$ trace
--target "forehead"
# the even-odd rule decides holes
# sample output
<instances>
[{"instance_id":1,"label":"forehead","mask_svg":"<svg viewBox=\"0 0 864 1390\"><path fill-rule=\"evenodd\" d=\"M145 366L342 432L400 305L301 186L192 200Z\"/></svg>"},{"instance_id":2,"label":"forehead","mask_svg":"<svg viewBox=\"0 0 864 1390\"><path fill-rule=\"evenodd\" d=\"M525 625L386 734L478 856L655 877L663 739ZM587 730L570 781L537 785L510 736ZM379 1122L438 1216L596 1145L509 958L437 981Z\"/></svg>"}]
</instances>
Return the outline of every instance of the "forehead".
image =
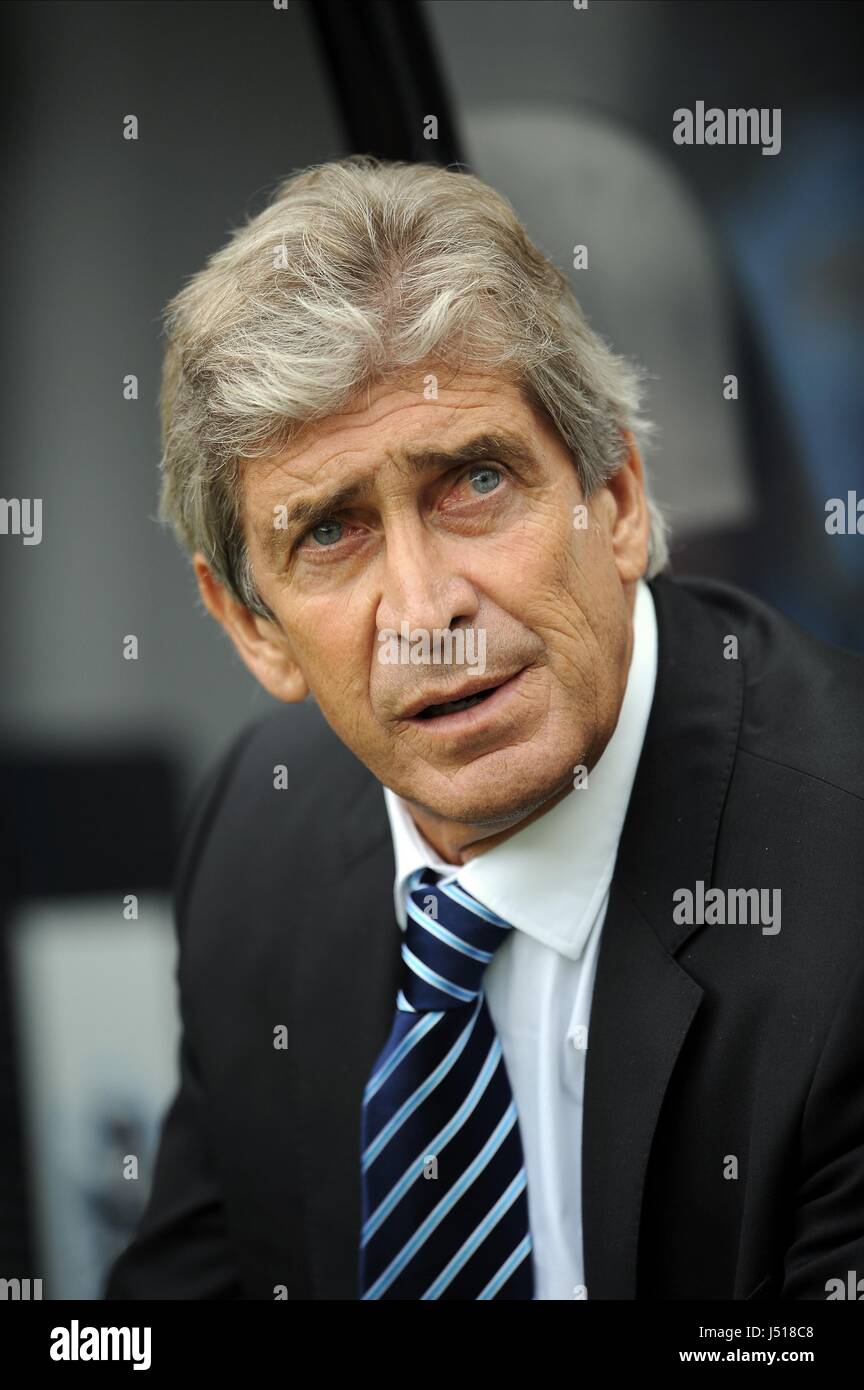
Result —
<instances>
[{"instance_id":1,"label":"forehead","mask_svg":"<svg viewBox=\"0 0 864 1390\"><path fill-rule=\"evenodd\" d=\"M412 471L412 457L453 448L480 431L530 435L543 425L539 415L517 384L497 376L461 374L458 378L438 378L426 372L409 385L383 383L367 389L342 411L304 426L287 446L269 456L242 462L241 489L244 502L250 509L284 500L290 492L329 486L342 474L368 472L370 483L381 467L388 463Z\"/></svg>"},{"instance_id":2,"label":"forehead","mask_svg":"<svg viewBox=\"0 0 864 1390\"><path fill-rule=\"evenodd\" d=\"M532 427L532 409L517 385L498 377L465 373L454 379L440 379L426 372L409 385L381 383L367 389L344 410L305 426L284 450L261 463L261 483L249 473L250 484L257 491L269 474L282 486L309 485L331 480L334 473L347 466L367 464L371 472L387 461L408 463L410 455L453 446L482 427L491 432L506 425L511 430Z\"/></svg>"}]
</instances>

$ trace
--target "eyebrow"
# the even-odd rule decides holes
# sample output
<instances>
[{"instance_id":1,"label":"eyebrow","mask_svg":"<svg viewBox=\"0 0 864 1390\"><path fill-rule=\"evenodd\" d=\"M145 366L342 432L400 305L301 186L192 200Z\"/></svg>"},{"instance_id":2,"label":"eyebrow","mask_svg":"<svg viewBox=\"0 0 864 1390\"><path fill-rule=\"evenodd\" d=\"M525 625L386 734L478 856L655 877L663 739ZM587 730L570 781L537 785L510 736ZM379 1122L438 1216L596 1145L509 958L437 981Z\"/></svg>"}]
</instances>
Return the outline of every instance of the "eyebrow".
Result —
<instances>
[{"instance_id":1,"label":"eyebrow","mask_svg":"<svg viewBox=\"0 0 864 1390\"><path fill-rule=\"evenodd\" d=\"M374 485L374 478L367 474L347 481L337 489L325 494L312 494L296 498L286 509L285 524L276 529L272 520L259 522L255 528L258 541L268 562L272 563L289 547L300 528L311 529L329 519L352 503L368 497ZM399 461L413 476L482 462L492 457L515 466L536 470L536 459L527 443L521 436L506 432L484 432L449 450L425 449L399 451ZM273 508L282 504L274 501Z\"/></svg>"}]
</instances>

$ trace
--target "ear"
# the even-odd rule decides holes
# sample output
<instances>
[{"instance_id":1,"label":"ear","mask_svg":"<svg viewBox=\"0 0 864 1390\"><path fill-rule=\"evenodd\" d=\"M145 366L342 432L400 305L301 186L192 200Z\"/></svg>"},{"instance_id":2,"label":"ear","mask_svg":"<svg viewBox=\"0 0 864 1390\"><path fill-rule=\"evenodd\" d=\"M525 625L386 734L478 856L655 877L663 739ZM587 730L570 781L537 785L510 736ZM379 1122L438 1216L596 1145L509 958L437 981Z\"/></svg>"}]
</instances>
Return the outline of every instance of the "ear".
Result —
<instances>
[{"instance_id":1,"label":"ear","mask_svg":"<svg viewBox=\"0 0 864 1390\"><path fill-rule=\"evenodd\" d=\"M192 560L202 601L210 613L227 633L244 663L261 685L276 699L289 703L302 701L309 693L309 686L293 655L290 642L277 624L252 612L232 596L222 583L215 578L203 554L197 551Z\"/></svg>"},{"instance_id":2,"label":"ear","mask_svg":"<svg viewBox=\"0 0 864 1390\"><path fill-rule=\"evenodd\" d=\"M632 582L644 575L648 562L648 541L650 522L645 494L643 463L631 431L621 431L627 448L627 455L617 471L608 480L605 486L614 504L614 510L611 519L611 538L614 561L622 583Z\"/></svg>"}]
</instances>

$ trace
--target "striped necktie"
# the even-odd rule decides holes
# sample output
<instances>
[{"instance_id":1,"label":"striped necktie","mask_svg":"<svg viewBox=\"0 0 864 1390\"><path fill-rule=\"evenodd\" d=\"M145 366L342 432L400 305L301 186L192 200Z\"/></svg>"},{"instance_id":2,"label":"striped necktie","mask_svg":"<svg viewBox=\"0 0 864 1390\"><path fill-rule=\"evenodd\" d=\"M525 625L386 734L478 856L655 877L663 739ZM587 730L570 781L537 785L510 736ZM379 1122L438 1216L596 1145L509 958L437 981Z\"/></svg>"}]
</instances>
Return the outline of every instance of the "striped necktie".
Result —
<instances>
[{"instance_id":1,"label":"striped necktie","mask_svg":"<svg viewBox=\"0 0 864 1390\"><path fill-rule=\"evenodd\" d=\"M363 1219L360 1259L360 1297L365 1300L533 1299L533 1263L523 1153L515 1105L501 1048L481 985L483 972L512 927L453 881L442 887L434 870L422 869L409 882L406 928L402 948L402 976L391 1033L374 1065L363 1096L361 1134Z\"/></svg>"}]
</instances>

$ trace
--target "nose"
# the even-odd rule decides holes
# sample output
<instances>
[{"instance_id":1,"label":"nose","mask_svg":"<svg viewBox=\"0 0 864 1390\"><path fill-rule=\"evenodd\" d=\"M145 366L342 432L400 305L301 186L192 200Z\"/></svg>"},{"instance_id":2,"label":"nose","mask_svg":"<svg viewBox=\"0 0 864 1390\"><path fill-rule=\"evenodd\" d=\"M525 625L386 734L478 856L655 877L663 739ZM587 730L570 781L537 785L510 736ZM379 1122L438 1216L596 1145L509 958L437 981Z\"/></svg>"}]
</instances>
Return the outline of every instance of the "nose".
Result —
<instances>
[{"instance_id":1,"label":"nose","mask_svg":"<svg viewBox=\"0 0 864 1390\"><path fill-rule=\"evenodd\" d=\"M404 622L412 632L417 629L444 631L461 625L470 626L480 606L475 586L460 570L460 549L464 560L464 547L431 535L421 526L396 526L387 537L381 597L377 614L378 631L388 629L399 633Z\"/></svg>"}]
</instances>

